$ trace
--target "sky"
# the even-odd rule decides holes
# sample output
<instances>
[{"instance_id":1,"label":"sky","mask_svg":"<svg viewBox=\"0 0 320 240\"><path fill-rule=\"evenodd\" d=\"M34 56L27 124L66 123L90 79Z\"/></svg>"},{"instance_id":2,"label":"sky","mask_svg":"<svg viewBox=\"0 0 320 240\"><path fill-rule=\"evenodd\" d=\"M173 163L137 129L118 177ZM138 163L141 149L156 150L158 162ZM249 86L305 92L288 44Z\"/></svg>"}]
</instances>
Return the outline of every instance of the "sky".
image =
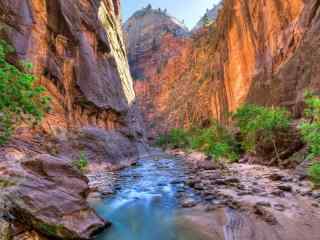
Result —
<instances>
[{"instance_id":1,"label":"sky","mask_svg":"<svg viewBox=\"0 0 320 240\"><path fill-rule=\"evenodd\" d=\"M122 0L122 12L123 20L125 21L136 11L146 6L150 3L153 8L158 8L167 9L169 14L175 17L180 20L184 20L188 28L192 29L205 13L207 8L212 8L213 4L218 2L221 0Z\"/></svg>"}]
</instances>

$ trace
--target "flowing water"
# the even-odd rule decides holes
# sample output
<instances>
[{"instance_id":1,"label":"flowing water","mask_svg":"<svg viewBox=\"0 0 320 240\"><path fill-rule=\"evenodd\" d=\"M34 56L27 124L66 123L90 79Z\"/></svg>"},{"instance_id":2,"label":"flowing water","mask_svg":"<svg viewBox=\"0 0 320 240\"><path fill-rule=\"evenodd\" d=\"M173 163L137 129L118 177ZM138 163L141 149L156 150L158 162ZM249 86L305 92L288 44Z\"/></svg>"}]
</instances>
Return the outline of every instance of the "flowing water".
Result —
<instances>
[{"instance_id":1,"label":"flowing water","mask_svg":"<svg viewBox=\"0 0 320 240\"><path fill-rule=\"evenodd\" d=\"M96 206L97 212L104 218L112 222L112 227L108 229L97 237L98 240L202 240L203 238L199 236L194 232L178 224L177 221L179 208L178 197L183 191L185 195L193 196L192 192L180 183L185 175L185 168L180 160L162 156L162 157L142 159L136 167L129 168L121 172L117 184L119 190L111 197L104 200Z\"/></svg>"}]
</instances>

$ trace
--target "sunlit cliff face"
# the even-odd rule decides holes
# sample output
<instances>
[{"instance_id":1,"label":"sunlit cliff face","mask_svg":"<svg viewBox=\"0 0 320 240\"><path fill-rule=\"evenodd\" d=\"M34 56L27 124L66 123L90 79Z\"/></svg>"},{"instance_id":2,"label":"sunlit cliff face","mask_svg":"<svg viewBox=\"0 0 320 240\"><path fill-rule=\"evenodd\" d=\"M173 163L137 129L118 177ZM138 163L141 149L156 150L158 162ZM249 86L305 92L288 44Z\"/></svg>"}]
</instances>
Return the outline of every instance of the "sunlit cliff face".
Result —
<instances>
[{"instance_id":1,"label":"sunlit cliff face","mask_svg":"<svg viewBox=\"0 0 320 240\"><path fill-rule=\"evenodd\" d=\"M317 46L316 34L319 23L318 17L319 7L316 0L306 1L301 0L283 1L274 0L260 1L224 0L224 4L215 23L193 35L189 43L179 45L179 51L160 71L149 77L149 82L143 83L151 86L156 85L157 91L153 92L154 96L148 97L156 107L149 120L159 126L163 121L165 126L178 126L183 124L198 123L204 123L211 118L227 123L230 118L230 113L246 102L265 105L281 105L287 107L295 113L300 111L298 106L302 99L303 93L305 88L319 89L316 71L317 67L316 62L320 56ZM169 46L167 39L163 38L162 45ZM148 68L144 73L153 72ZM147 85L142 89L150 89Z\"/></svg>"},{"instance_id":2,"label":"sunlit cliff face","mask_svg":"<svg viewBox=\"0 0 320 240\"><path fill-rule=\"evenodd\" d=\"M90 1L84 0L75 1L71 0L40 1L36 0L0 0L0 38L4 39L16 49L17 58L27 59L34 64L33 72L36 76L39 84L43 85L48 91L52 99L52 111L47 116L44 123L46 129L51 130L57 128L80 127L89 125L109 129L121 128L127 124L123 121L135 97L132 80L129 70L125 48L122 37L122 30L119 9L119 1L113 0Z\"/></svg>"},{"instance_id":3,"label":"sunlit cliff face","mask_svg":"<svg viewBox=\"0 0 320 240\"><path fill-rule=\"evenodd\" d=\"M133 88L133 84L131 76L129 69L125 47L123 40L122 31L113 31L115 25L117 29L121 29L121 25L119 13L119 7L120 3L116 0L112 1L101 1L98 12L98 17L105 29L107 34L107 38L109 39L111 54L115 56L116 66L119 73L121 79L121 83L128 102L130 104L135 100L135 94ZM112 18L106 13L111 12L114 17ZM110 11L111 8L114 11Z\"/></svg>"}]
</instances>

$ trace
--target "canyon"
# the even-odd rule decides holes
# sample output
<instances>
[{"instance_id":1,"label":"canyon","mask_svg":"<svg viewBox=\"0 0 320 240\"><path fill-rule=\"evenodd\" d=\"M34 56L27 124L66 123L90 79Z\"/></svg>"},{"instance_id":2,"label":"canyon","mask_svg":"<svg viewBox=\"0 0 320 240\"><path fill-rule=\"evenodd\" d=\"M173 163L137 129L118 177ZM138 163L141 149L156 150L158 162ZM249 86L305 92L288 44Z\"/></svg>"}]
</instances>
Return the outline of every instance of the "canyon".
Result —
<instances>
[{"instance_id":1,"label":"canyon","mask_svg":"<svg viewBox=\"0 0 320 240\"><path fill-rule=\"evenodd\" d=\"M315 92L319 91L318 71L319 47L317 30L319 30L319 2L297 0L288 2L270 1L256 1L224 0L217 18L212 24L199 30L192 35L179 42L179 46L173 45L172 50L175 56L169 58L164 66L144 82L136 81L138 98L145 95L145 89L157 88L149 93L149 100L156 110L151 113L147 113L147 121L154 126L153 132L164 132L173 127L188 126L195 124L206 125L209 119L216 119L225 124L229 122L229 113L234 111L244 103L252 103L270 106L283 106L289 108L296 117L301 117L303 106L303 97L305 89L311 89ZM171 46L172 40L165 36L160 41L165 49ZM157 49L152 55L159 55ZM145 105L147 101L142 101L141 106ZM145 72L153 71L148 67Z\"/></svg>"},{"instance_id":2,"label":"canyon","mask_svg":"<svg viewBox=\"0 0 320 240\"><path fill-rule=\"evenodd\" d=\"M39 126L32 128L23 125L17 129L15 136L0 150L1 215L12 224L13 238L24 239L35 231L48 237L68 239L88 239L95 232L108 226L108 222L99 217L86 201L89 192L88 179L73 168L73 161L83 153L90 163L90 168L115 169L134 163L139 156L139 146L143 146L144 131L140 115L135 103L135 95L122 34L120 15L120 2L116 0L86 1L60 0L52 1L0 0L0 37L14 48L15 52L8 56L8 61L18 66L20 60L27 60L33 64L32 72L37 78L37 83L45 87L51 99L51 110Z\"/></svg>"},{"instance_id":3,"label":"canyon","mask_svg":"<svg viewBox=\"0 0 320 240\"><path fill-rule=\"evenodd\" d=\"M149 5L136 12L124 23L121 19L121 0L0 0L0 38L12 46L15 51L7 55L7 61L18 68L23 60L32 63L32 73L36 78L36 84L45 87L46 93L51 99L51 109L37 125L20 124L10 140L0 147L0 240L101 239L116 240L213 239L238 240L283 239L298 240L302 239L315 240L319 237L319 223L320 191L309 181L307 170L310 163L307 157L307 149L296 132L291 132L282 148L290 151L288 169L252 164L252 156L243 154L236 163L221 162L206 154L188 150L156 148L149 146L158 136L174 128L207 127L213 118L225 126L231 125L230 114L246 103L268 106L280 106L288 108L296 120L302 117L304 110L304 92L309 89L317 94L320 90L319 72L320 48L320 0L293 0L289 1L269 0L225 0L207 11L191 31L165 9L154 9Z\"/></svg>"}]
</instances>

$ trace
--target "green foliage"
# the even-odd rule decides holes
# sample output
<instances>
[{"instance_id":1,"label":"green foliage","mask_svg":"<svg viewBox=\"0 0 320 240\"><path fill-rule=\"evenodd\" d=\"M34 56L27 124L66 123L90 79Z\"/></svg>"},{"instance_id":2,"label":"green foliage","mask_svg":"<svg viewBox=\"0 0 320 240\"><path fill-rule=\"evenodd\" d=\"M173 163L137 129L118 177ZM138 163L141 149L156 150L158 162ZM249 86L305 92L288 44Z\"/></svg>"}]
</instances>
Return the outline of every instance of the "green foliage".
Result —
<instances>
[{"instance_id":1,"label":"green foliage","mask_svg":"<svg viewBox=\"0 0 320 240\"><path fill-rule=\"evenodd\" d=\"M310 178L315 184L316 186L320 186L320 163L314 163L309 169L308 173Z\"/></svg>"},{"instance_id":2,"label":"green foliage","mask_svg":"<svg viewBox=\"0 0 320 240\"><path fill-rule=\"evenodd\" d=\"M305 113L306 117L310 119L315 122L320 122L320 97L315 96L312 92L308 91L305 94L305 102L307 106L306 110L305 108Z\"/></svg>"},{"instance_id":3,"label":"green foliage","mask_svg":"<svg viewBox=\"0 0 320 240\"><path fill-rule=\"evenodd\" d=\"M208 14L205 14L202 19L203 24L206 28L206 26L210 25L210 20Z\"/></svg>"},{"instance_id":4,"label":"green foliage","mask_svg":"<svg viewBox=\"0 0 320 240\"><path fill-rule=\"evenodd\" d=\"M231 134L227 131L228 130L216 122L213 122L210 128L200 129L194 129L192 134L191 143L191 149L199 150L217 159L225 158L231 161L234 161L238 159L238 153L236 145L237 145Z\"/></svg>"},{"instance_id":5,"label":"green foliage","mask_svg":"<svg viewBox=\"0 0 320 240\"><path fill-rule=\"evenodd\" d=\"M85 171L86 167L88 166L89 162L84 152L80 152L79 159L73 161L73 166L79 170L81 171Z\"/></svg>"},{"instance_id":6,"label":"green foliage","mask_svg":"<svg viewBox=\"0 0 320 240\"><path fill-rule=\"evenodd\" d=\"M306 117L307 119L302 123L301 123L299 127L302 135L309 148L310 154L310 158L320 157L320 98L308 92L305 95L305 102L307 106L305 112Z\"/></svg>"},{"instance_id":7,"label":"green foliage","mask_svg":"<svg viewBox=\"0 0 320 240\"><path fill-rule=\"evenodd\" d=\"M247 151L254 151L259 137L263 139L263 140L270 141L273 143L275 150L277 154L277 149L275 141L275 138L278 131L284 130L288 129L291 121L289 114L287 110L281 108L257 106L258 105L245 105L240 107L234 115L234 117L236 124L240 129L242 137L242 144L243 148Z\"/></svg>"},{"instance_id":8,"label":"green foliage","mask_svg":"<svg viewBox=\"0 0 320 240\"><path fill-rule=\"evenodd\" d=\"M158 137L156 141L156 145L161 147L180 148L188 148L188 147L190 144L190 137L189 133L185 130L176 128L177 129L173 129L167 134L162 135Z\"/></svg>"},{"instance_id":9,"label":"green foliage","mask_svg":"<svg viewBox=\"0 0 320 240\"><path fill-rule=\"evenodd\" d=\"M223 159L227 159L231 161L234 161L238 159L237 145L231 134L230 135L226 129L217 123L213 122L209 128L193 128L189 130L179 129L174 129L170 131L167 135L163 135L158 138L156 142L157 145L163 147L190 149L201 151L209 155L218 160Z\"/></svg>"},{"instance_id":10,"label":"green foliage","mask_svg":"<svg viewBox=\"0 0 320 240\"><path fill-rule=\"evenodd\" d=\"M320 124L319 122L315 122L311 123L303 122L305 123L301 123L299 127L304 140L307 144L309 148L310 156L308 157L313 158L320 156Z\"/></svg>"},{"instance_id":11,"label":"green foliage","mask_svg":"<svg viewBox=\"0 0 320 240\"><path fill-rule=\"evenodd\" d=\"M6 61L6 56L13 51L12 47L2 40L0 40L0 145L4 144L9 138L14 130L14 128L20 121L35 122L39 122L42 118L48 109L50 99L44 95L45 89L39 86L34 86L35 79L33 75L28 73L32 69L32 64L20 62L20 69Z\"/></svg>"}]
</instances>

